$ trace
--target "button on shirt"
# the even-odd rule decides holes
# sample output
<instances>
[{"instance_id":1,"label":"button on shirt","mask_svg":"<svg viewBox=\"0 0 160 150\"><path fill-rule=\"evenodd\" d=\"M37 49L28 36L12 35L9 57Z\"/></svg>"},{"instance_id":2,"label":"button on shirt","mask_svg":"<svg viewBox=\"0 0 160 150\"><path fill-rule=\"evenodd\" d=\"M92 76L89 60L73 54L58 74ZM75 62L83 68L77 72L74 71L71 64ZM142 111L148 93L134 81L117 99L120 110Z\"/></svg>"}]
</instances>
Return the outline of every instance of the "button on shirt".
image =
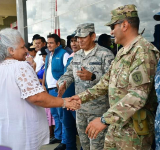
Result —
<instances>
[{"instance_id":1,"label":"button on shirt","mask_svg":"<svg viewBox=\"0 0 160 150\"><path fill-rule=\"evenodd\" d=\"M46 76L46 80L48 87L48 88L52 88L56 87L57 80L53 78L53 76L51 70L51 64L53 53L52 53L49 58L48 67ZM66 66L68 58L69 58L69 54L67 53L65 53L63 57L63 65Z\"/></svg>"}]
</instances>

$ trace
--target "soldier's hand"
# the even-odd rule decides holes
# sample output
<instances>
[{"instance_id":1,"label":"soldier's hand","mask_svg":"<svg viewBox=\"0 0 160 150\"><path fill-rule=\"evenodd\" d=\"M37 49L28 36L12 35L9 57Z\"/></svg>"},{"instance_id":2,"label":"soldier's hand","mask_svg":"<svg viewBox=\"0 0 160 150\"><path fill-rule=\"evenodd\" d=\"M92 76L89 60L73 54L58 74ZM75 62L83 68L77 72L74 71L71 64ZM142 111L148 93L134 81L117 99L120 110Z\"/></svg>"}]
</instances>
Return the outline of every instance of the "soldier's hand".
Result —
<instances>
[{"instance_id":1,"label":"soldier's hand","mask_svg":"<svg viewBox=\"0 0 160 150\"><path fill-rule=\"evenodd\" d=\"M70 98L65 98L65 106L67 109L68 110L72 110L72 111L76 110L80 108L80 104L75 100L70 101Z\"/></svg>"},{"instance_id":2,"label":"soldier's hand","mask_svg":"<svg viewBox=\"0 0 160 150\"><path fill-rule=\"evenodd\" d=\"M81 100L78 95L75 95L71 97L70 96L69 101L76 101L80 106L81 104ZM69 110L68 108L67 110ZM71 109L70 108L70 110L71 110Z\"/></svg>"},{"instance_id":3,"label":"soldier's hand","mask_svg":"<svg viewBox=\"0 0 160 150\"><path fill-rule=\"evenodd\" d=\"M70 97L70 101L74 100L81 101L80 97L77 95L73 95L75 96Z\"/></svg>"},{"instance_id":4,"label":"soldier's hand","mask_svg":"<svg viewBox=\"0 0 160 150\"><path fill-rule=\"evenodd\" d=\"M56 84L58 89L58 96L56 97L62 97L66 89L66 81L64 81L64 82L59 88L58 84Z\"/></svg>"},{"instance_id":5,"label":"soldier's hand","mask_svg":"<svg viewBox=\"0 0 160 150\"><path fill-rule=\"evenodd\" d=\"M90 82L92 75L92 73L88 71L84 68L82 67L81 71L77 71L77 76L79 76L81 80L89 80Z\"/></svg>"},{"instance_id":6,"label":"soldier's hand","mask_svg":"<svg viewBox=\"0 0 160 150\"><path fill-rule=\"evenodd\" d=\"M87 136L92 139L94 139L92 138L96 139L97 135L103 130L108 127L106 126L108 125L104 125L102 122L101 124L100 117L99 117L95 119L89 123L86 129L85 133L89 135Z\"/></svg>"}]
</instances>

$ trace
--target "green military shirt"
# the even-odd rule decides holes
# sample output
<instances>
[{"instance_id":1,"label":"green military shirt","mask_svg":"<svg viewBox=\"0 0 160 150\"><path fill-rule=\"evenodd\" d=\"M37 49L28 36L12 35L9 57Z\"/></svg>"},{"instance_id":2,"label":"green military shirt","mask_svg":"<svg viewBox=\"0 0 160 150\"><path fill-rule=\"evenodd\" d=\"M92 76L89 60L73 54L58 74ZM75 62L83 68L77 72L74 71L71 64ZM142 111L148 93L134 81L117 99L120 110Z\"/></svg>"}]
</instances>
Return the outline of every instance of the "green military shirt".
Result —
<instances>
[{"instance_id":1,"label":"green military shirt","mask_svg":"<svg viewBox=\"0 0 160 150\"><path fill-rule=\"evenodd\" d=\"M152 107L153 99L149 98L152 93L151 91L153 87L154 78L157 64L159 57L159 52L154 46L141 36L139 35L130 45L127 49L122 48L118 53L115 59L112 63L109 70L101 79L96 85L83 92L78 95L81 99L83 103L91 100L108 93L109 99L110 107L107 112L103 114L105 118L106 123L111 124L118 125L122 125L129 121L131 117L138 110L146 106L150 103Z\"/></svg>"}]
</instances>

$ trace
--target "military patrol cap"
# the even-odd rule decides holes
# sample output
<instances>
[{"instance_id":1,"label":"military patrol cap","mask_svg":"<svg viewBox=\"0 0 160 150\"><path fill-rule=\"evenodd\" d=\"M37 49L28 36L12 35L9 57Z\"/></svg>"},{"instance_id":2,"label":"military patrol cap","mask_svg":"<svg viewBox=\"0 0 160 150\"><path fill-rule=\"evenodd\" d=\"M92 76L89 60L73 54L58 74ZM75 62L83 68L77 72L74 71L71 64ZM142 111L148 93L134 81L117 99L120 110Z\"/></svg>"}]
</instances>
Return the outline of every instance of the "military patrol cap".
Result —
<instances>
[{"instance_id":1,"label":"military patrol cap","mask_svg":"<svg viewBox=\"0 0 160 150\"><path fill-rule=\"evenodd\" d=\"M122 20L128 17L138 17L138 14L136 6L132 4L128 5L127 5L119 7L111 11L111 21L104 25L109 26L113 24L119 20Z\"/></svg>"},{"instance_id":2,"label":"military patrol cap","mask_svg":"<svg viewBox=\"0 0 160 150\"><path fill-rule=\"evenodd\" d=\"M77 30L77 32L75 36L80 37L84 37L88 36L90 32L95 32L94 23L86 23L78 25Z\"/></svg>"}]
</instances>

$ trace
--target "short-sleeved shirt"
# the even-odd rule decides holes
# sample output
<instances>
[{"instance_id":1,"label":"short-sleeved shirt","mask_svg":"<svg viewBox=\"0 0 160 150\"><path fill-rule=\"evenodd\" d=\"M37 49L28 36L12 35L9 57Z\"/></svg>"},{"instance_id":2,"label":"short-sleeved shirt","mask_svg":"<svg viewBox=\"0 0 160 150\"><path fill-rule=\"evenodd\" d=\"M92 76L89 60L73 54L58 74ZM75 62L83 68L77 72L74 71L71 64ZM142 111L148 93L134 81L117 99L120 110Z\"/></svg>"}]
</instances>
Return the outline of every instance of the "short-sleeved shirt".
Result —
<instances>
[{"instance_id":1,"label":"short-sleeved shirt","mask_svg":"<svg viewBox=\"0 0 160 150\"><path fill-rule=\"evenodd\" d=\"M14 150L39 150L41 146L48 143L49 139L49 133L47 120L45 111L43 107L36 106L26 100L28 97L42 92L44 91L34 71L30 65L26 62L14 60L6 60L0 63L0 120L0 145L2 145L10 147Z\"/></svg>"}]
</instances>

